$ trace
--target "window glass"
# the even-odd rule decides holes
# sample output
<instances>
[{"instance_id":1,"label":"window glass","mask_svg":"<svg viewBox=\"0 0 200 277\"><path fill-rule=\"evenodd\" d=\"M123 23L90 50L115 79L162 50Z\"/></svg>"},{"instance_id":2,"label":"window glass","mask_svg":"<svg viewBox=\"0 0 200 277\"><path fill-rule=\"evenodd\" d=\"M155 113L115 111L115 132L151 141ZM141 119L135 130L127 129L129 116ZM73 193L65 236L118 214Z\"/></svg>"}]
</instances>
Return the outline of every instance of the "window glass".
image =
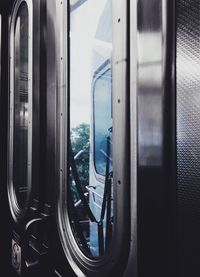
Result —
<instances>
[{"instance_id":1,"label":"window glass","mask_svg":"<svg viewBox=\"0 0 200 277\"><path fill-rule=\"evenodd\" d=\"M95 81L94 90L94 135L93 139L95 144L94 145L95 149L94 154L96 172L102 175L106 175L106 167L108 154L107 151L107 147L108 139L111 144L112 124L112 116L111 111L112 113L111 105L112 101L111 96L112 87L111 70L109 69L104 73ZM112 171L112 147L110 147L109 159L110 167L110 171Z\"/></svg>"},{"instance_id":2,"label":"window glass","mask_svg":"<svg viewBox=\"0 0 200 277\"><path fill-rule=\"evenodd\" d=\"M69 32L70 50L70 80L69 105L70 109L69 116L69 131L70 137L68 141L69 152L68 167L68 211L72 229L76 241L80 248L87 256L94 257L105 255L111 241L113 226L112 163L112 111L111 107L112 91L112 72L111 68L112 48L112 0L90 0L80 1L70 0L70 28Z\"/></svg>"},{"instance_id":3,"label":"window glass","mask_svg":"<svg viewBox=\"0 0 200 277\"><path fill-rule=\"evenodd\" d=\"M25 3L20 6L17 16L15 28L14 43L14 112L13 155L13 180L14 188L18 205L20 209L24 208L27 199L28 181L28 124L29 114L28 103L29 99L28 92L28 9Z\"/></svg>"}]
</instances>

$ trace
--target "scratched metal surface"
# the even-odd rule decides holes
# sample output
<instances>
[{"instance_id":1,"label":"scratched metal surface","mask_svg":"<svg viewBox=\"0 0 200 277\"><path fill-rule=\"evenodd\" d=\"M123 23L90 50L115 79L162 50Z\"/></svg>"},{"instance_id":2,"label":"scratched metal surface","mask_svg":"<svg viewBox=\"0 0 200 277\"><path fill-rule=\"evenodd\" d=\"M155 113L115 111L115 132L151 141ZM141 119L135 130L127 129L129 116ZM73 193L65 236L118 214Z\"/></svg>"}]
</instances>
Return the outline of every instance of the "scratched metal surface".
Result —
<instances>
[{"instance_id":1,"label":"scratched metal surface","mask_svg":"<svg viewBox=\"0 0 200 277\"><path fill-rule=\"evenodd\" d=\"M177 74L177 171L178 193L178 236L179 242L178 263L179 277L189 276L193 277L200 276L200 0L177 0L177 57L176 66Z\"/></svg>"}]
</instances>

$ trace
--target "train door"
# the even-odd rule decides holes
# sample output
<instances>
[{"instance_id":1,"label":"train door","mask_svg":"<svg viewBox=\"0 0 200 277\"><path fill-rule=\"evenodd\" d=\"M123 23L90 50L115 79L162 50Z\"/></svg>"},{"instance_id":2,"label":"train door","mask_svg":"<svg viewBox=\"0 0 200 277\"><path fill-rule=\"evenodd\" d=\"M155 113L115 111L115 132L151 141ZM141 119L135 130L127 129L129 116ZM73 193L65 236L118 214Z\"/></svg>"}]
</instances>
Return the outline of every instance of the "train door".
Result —
<instances>
[{"instance_id":1,"label":"train door","mask_svg":"<svg viewBox=\"0 0 200 277\"><path fill-rule=\"evenodd\" d=\"M9 85L10 89L9 93L10 97L9 106L9 134L8 175L8 194L10 209L12 215L13 221L12 227L13 231L11 244L12 250L12 265L16 272L23 276L27 274L29 276L36 274L37 270L42 270L41 264L46 256L48 249L47 245L43 243L43 237L48 215L42 210L43 206L42 199L43 185L41 177L43 164L40 163L41 158L40 154L42 147L41 138L43 134L40 130L42 113L41 100L42 83L40 78L42 61L40 59L40 53L42 38L40 30L41 26L41 18L43 14L43 1L19 0L14 3L11 19L10 28L10 74Z\"/></svg>"},{"instance_id":2,"label":"train door","mask_svg":"<svg viewBox=\"0 0 200 277\"><path fill-rule=\"evenodd\" d=\"M77 276L106 276L118 274L123 271L127 259L129 243L129 184L128 169L129 159L128 150L129 146L128 142L129 124L127 110L127 87L126 83L127 77L127 54L126 49L127 33L126 14L127 10L126 1L97 0L71 1L57 1L57 49L58 107L57 114L58 126L57 133L57 170L58 174L57 183L59 190L56 214L60 240L62 245L60 252L65 264L69 263ZM58 263L55 268L55 273L59 276L67 275L67 267ZM120 32L116 32L119 27Z\"/></svg>"},{"instance_id":3,"label":"train door","mask_svg":"<svg viewBox=\"0 0 200 277\"><path fill-rule=\"evenodd\" d=\"M169 92L173 91L173 52L169 46L172 41L174 26L169 19L170 12L174 10L167 1L152 1L71 0L67 1L56 1L56 16L57 24L56 35L57 85L56 164L58 196L56 203L57 226L61 245L58 252L59 259L55 259L55 276L65 276L69 271L69 263L73 272L70 276L169 276L172 272L173 219L174 197L172 170L171 163L174 150L167 144L172 138L172 117L168 116L172 112L171 96Z\"/></svg>"}]
</instances>

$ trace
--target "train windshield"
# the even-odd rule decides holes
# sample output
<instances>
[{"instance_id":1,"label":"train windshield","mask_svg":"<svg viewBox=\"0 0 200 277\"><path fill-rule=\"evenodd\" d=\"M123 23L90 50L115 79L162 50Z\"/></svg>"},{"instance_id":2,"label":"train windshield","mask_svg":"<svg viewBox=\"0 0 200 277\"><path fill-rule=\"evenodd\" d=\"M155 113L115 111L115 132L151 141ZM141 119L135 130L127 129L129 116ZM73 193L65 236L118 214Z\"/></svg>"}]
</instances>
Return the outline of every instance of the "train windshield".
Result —
<instances>
[{"instance_id":1,"label":"train windshield","mask_svg":"<svg viewBox=\"0 0 200 277\"><path fill-rule=\"evenodd\" d=\"M109 69L99 76L95 82L94 89L94 128L94 134L93 138L94 142L94 160L96 172L101 175L106 175L107 155L107 140L110 139L111 144L112 126L112 109L111 105L112 101L111 97L112 87L112 82L111 69ZM112 153L109 153L110 172L112 170ZM112 147L110 147L110 152L112 151ZM98 72L97 75L98 77Z\"/></svg>"},{"instance_id":2,"label":"train windshield","mask_svg":"<svg viewBox=\"0 0 200 277\"><path fill-rule=\"evenodd\" d=\"M105 255L109 247L112 236L113 226L113 222L112 153L112 58L112 0L92 0L78 1L70 0L70 28L69 32L70 50L70 64L69 69L70 73L69 118L69 129L68 148L69 152L68 167L68 212L73 233L79 247L86 256L93 257L97 257Z\"/></svg>"},{"instance_id":3,"label":"train windshield","mask_svg":"<svg viewBox=\"0 0 200 277\"><path fill-rule=\"evenodd\" d=\"M17 203L20 209L24 209L26 203L28 190L28 137L29 105L28 78L28 35L29 37L28 28L28 8L25 3L20 6L16 20L15 26L14 47L15 51L14 56L15 57L14 62L14 116L13 144L13 181L16 197Z\"/></svg>"}]
</instances>

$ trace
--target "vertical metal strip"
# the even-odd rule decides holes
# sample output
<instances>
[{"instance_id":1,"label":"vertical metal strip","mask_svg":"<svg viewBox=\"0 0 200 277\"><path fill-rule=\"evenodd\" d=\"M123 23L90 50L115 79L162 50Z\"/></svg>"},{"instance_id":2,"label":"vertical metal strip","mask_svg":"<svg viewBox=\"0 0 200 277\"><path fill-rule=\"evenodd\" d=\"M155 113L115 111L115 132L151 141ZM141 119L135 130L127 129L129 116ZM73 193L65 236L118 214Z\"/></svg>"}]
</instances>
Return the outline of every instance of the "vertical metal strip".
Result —
<instances>
[{"instance_id":1,"label":"vertical metal strip","mask_svg":"<svg viewBox=\"0 0 200 277\"><path fill-rule=\"evenodd\" d=\"M128 198L125 204L124 200L129 188L128 166L129 166L128 154L129 148L129 140L128 136L129 130L129 122L127 114L128 110L128 92L127 82L128 78L127 71L127 1L121 0L117 1L113 0L113 53L112 57L113 81L113 169L114 205L115 235L117 237L121 237L123 231L119 223L119 221L128 223L125 219L128 215Z\"/></svg>"},{"instance_id":2,"label":"vertical metal strip","mask_svg":"<svg viewBox=\"0 0 200 277\"><path fill-rule=\"evenodd\" d=\"M138 1L130 1L129 17L130 21L129 20L130 27L129 31L130 41L130 54L130 90L130 151L131 155L130 160L130 181L131 185L130 202L131 231L130 248L129 258L126 270L124 277L127 277L131 275L134 277L138 276L138 264L137 226L137 88L137 81L138 55L138 43L137 45L138 33L138 14L137 9Z\"/></svg>"}]
</instances>

